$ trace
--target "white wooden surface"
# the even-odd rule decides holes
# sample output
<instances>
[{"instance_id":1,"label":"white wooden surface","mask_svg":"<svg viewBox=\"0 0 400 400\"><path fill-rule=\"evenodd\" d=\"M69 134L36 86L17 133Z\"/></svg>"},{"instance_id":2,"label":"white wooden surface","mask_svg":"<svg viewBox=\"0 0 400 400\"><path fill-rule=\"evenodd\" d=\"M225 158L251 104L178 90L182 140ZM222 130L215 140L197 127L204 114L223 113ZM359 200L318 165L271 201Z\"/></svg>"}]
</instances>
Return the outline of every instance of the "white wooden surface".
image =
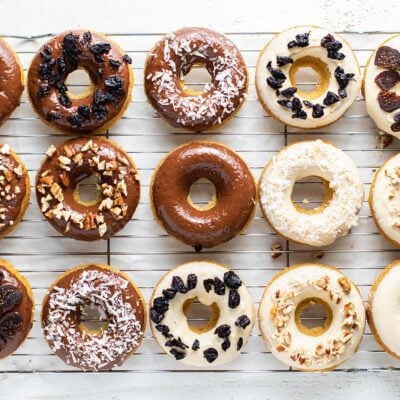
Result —
<instances>
[{"instance_id":1,"label":"white wooden surface","mask_svg":"<svg viewBox=\"0 0 400 400\"><path fill-rule=\"evenodd\" d=\"M124 47L132 57L136 81L131 105L123 118L107 134L131 153L140 169L142 188L141 202L130 224L113 239L88 245L58 235L42 217L34 198L24 220L11 235L0 242L0 255L7 258L25 273L33 286L37 302L35 324L28 340L14 355L0 362L0 399L110 399L123 400L132 398L153 399L249 398L253 399L314 398L326 399L341 398L399 398L399 363L381 351L367 330L359 352L338 371L322 374L309 374L290 371L265 349L256 327L245 351L237 360L220 368L198 371L183 366L163 353L147 330L145 339L138 353L117 370L109 373L85 374L69 368L50 352L42 336L38 321L41 300L47 287L63 270L85 262L107 262L128 272L141 287L147 299L163 272L182 262L200 258L187 248L166 235L153 220L149 207L148 186L152 170L161 157L176 146L192 139L205 138L226 143L240 153L250 165L257 177L272 155L286 143L322 136L347 152L359 166L368 192L373 171L400 148L397 140L384 150L376 148L376 126L366 114L363 100L359 98L343 118L323 131L305 133L283 126L265 115L256 98L253 79L258 52L273 33L293 25L316 24L342 32L355 50L360 63L364 65L372 50L398 28L399 5L394 1L341 0L280 2L262 1L245 2L197 0L154 1L110 0L57 2L53 0L21 1L0 1L0 31L18 51L25 67L46 37L27 40L27 36L43 35L77 27L85 27L105 32ZM142 68L146 53L162 33L185 25L208 26L227 33L243 52L251 75L250 93L242 110L231 122L213 134L195 135L174 130L158 119L144 98ZM313 260L310 248L286 243L274 234L258 212L246 233L222 246L202 253L200 257L222 262L239 271L250 289L254 300L258 304L264 286L277 270L294 263ZM375 276L387 264L400 256L378 233L365 202L361 211L360 225L347 237L326 249L322 261L339 267L360 286L364 300ZM24 101L0 131L0 141L9 143L26 162L33 178L46 149L51 144L62 143L67 137L49 129L36 118L24 94ZM280 242L286 252L274 261L270 256L270 246ZM305 191L297 191L297 197L313 200L316 192L311 184ZM73 83L79 85L79 77Z\"/></svg>"}]
</instances>

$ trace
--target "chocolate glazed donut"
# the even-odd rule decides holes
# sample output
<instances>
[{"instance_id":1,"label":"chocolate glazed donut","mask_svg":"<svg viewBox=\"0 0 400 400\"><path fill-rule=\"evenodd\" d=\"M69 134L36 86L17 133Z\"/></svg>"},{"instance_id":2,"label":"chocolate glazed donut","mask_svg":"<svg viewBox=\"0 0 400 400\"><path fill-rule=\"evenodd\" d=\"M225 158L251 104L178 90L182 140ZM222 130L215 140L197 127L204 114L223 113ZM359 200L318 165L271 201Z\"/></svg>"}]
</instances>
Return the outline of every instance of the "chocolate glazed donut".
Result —
<instances>
[{"instance_id":1,"label":"chocolate glazed donut","mask_svg":"<svg viewBox=\"0 0 400 400\"><path fill-rule=\"evenodd\" d=\"M150 189L151 202L154 216L161 226L170 234L199 251L204 247L209 248L228 241L244 229L254 214L256 201L256 186L252 175L246 164L236 153L225 146L217 143L202 141L197 141L182 145L167 155L160 163L153 174ZM195 206L190 198L190 187L201 178L206 178L214 184L216 193L215 198L209 204L202 208Z\"/></svg>"},{"instance_id":2,"label":"chocolate glazed donut","mask_svg":"<svg viewBox=\"0 0 400 400\"><path fill-rule=\"evenodd\" d=\"M30 99L34 108L44 122L58 129L69 132L88 133L104 131L120 118L130 102L133 83L133 73L130 65L132 61L130 57L124 53L118 45L104 36L92 31L69 31L56 36L43 45L33 59L28 72L28 91ZM68 88L65 82L69 74L78 69L86 70L91 81L91 86L87 92L74 96L68 92Z\"/></svg>"},{"instance_id":3,"label":"chocolate glazed donut","mask_svg":"<svg viewBox=\"0 0 400 400\"><path fill-rule=\"evenodd\" d=\"M23 69L19 59L15 52L12 49L9 44L2 39L0 39L0 91L2 95L0 97L0 124L2 124L9 116L17 106L19 106L24 87L24 80Z\"/></svg>"}]
</instances>

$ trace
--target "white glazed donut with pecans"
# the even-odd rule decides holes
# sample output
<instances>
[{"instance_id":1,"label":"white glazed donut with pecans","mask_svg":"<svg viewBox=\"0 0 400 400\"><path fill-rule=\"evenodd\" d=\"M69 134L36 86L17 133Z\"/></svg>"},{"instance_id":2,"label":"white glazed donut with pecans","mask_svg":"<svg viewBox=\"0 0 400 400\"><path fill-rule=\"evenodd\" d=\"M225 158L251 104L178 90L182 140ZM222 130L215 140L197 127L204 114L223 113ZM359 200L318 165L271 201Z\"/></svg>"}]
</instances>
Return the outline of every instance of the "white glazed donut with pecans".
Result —
<instances>
[{"instance_id":1,"label":"white glazed donut with pecans","mask_svg":"<svg viewBox=\"0 0 400 400\"><path fill-rule=\"evenodd\" d=\"M125 226L132 216L139 202L140 186L138 174L135 164L128 154L117 144L107 139L99 138L77 138L66 142L57 148L51 146L47 152L47 156L37 174L36 181L36 188L37 200L43 214L56 230L65 235L78 240L91 241L101 239L108 239ZM81 199L79 193L79 185L81 181L93 175L97 180L97 199L88 202Z\"/></svg>"},{"instance_id":2,"label":"white glazed donut with pecans","mask_svg":"<svg viewBox=\"0 0 400 400\"><path fill-rule=\"evenodd\" d=\"M266 219L277 232L287 239L313 246L325 246L333 243L337 237L346 235L351 228L357 225L358 219L358 213L361 207L364 195L363 182L355 164L345 153L334 146L320 140L298 142L283 148L266 166L259 181L259 198L262 211ZM312 210L306 210L294 204L291 198L295 181L311 176L321 178L326 184L328 193L323 203L318 207Z\"/></svg>"},{"instance_id":3,"label":"white glazed donut with pecans","mask_svg":"<svg viewBox=\"0 0 400 400\"><path fill-rule=\"evenodd\" d=\"M150 323L153 334L162 348L168 353L185 364L200 367L222 365L232 360L238 356L242 348L247 342L253 327L256 317L249 292L237 274L218 264L202 261L183 264L164 275L154 290L150 303ZM185 312L195 300L211 307L212 315L209 321L201 327L193 326L187 319Z\"/></svg>"},{"instance_id":4,"label":"white glazed donut with pecans","mask_svg":"<svg viewBox=\"0 0 400 400\"><path fill-rule=\"evenodd\" d=\"M261 301L258 314L261 333L264 339L274 356L287 365L305 371L321 371L333 369L350 357L356 352L363 335L365 326L365 311L361 296L356 286L335 268L320 264L299 264L292 266L277 274L267 286ZM327 317L322 326L308 327L302 323L301 315L305 309L317 303L325 309Z\"/></svg>"},{"instance_id":5,"label":"white glazed donut with pecans","mask_svg":"<svg viewBox=\"0 0 400 400\"><path fill-rule=\"evenodd\" d=\"M309 26L300 26L281 32L270 41L261 52L256 69L256 87L259 98L264 108L269 114L283 123L300 128L311 129L328 125L339 119L351 105L360 91L361 79L359 68L356 57L347 42L339 35L319 27ZM319 78L314 90L307 91L297 84L296 73L303 68L312 68Z\"/></svg>"}]
</instances>

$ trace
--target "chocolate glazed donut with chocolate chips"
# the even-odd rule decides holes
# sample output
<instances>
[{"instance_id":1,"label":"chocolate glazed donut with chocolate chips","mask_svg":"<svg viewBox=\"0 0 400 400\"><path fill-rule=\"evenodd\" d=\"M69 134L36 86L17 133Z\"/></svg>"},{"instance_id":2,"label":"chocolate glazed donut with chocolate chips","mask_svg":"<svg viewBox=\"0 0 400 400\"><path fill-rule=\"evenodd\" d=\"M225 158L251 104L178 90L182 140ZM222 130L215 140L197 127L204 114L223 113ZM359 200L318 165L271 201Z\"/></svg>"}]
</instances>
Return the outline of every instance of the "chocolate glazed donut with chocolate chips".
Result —
<instances>
[{"instance_id":1,"label":"chocolate glazed donut with chocolate chips","mask_svg":"<svg viewBox=\"0 0 400 400\"><path fill-rule=\"evenodd\" d=\"M0 260L0 359L4 358L16 351L26 339L32 326L34 314L34 299L32 290L29 284L23 276L9 263L5 260Z\"/></svg>"},{"instance_id":2,"label":"chocolate glazed donut with chocolate chips","mask_svg":"<svg viewBox=\"0 0 400 400\"><path fill-rule=\"evenodd\" d=\"M69 31L56 36L43 45L33 59L28 72L28 93L34 108L42 120L51 126L63 131L81 133L103 132L121 117L131 100L131 92L133 85L133 73L130 65L132 60L118 45L99 33L91 31ZM70 93L66 84L66 80L69 74L78 69L85 69L91 81L91 86L86 92L76 95Z\"/></svg>"},{"instance_id":3,"label":"chocolate glazed donut with chocolate chips","mask_svg":"<svg viewBox=\"0 0 400 400\"><path fill-rule=\"evenodd\" d=\"M170 234L199 251L204 247L209 248L228 241L242 231L251 220L255 211L256 197L256 188L253 177L246 163L233 151L222 144L204 141L197 141L182 145L167 155L160 163L153 174L150 186L150 196L154 216L161 226ZM216 193L213 199L204 207L200 207L194 204L190 196L190 187L201 178L205 178L212 182L215 187Z\"/></svg>"}]
</instances>

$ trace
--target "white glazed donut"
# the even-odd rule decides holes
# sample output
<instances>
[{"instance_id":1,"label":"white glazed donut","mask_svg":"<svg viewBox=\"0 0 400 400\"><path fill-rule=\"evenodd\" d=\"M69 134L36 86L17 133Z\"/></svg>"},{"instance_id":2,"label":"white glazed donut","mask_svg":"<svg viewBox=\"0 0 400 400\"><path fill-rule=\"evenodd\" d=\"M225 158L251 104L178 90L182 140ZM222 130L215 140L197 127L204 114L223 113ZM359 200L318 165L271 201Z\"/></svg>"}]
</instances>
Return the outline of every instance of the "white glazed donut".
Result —
<instances>
[{"instance_id":1,"label":"white glazed donut","mask_svg":"<svg viewBox=\"0 0 400 400\"><path fill-rule=\"evenodd\" d=\"M287 239L313 246L325 246L334 242L337 237L347 234L350 229L357 224L357 216L362 204L364 193L362 180L355 164L345 153L328 143L318 140L313 140L293 144L283 148L266 166L261 176L259 184L259 198L262 211L266 219L276 231ZM309 176L320 177L329 184L328 193L329 198L319 207L313 210L306 210L294 205L291 200L291 196L295 182Z\"/></svg>"},{"instance_id":2,"label":"white glazed donut","mask_svg":"<svg viewBox=\"0 0 400 400\"><path fill-rule=\"evenodd\" d=\"M365 70L363 84L363 89L367 111L376 124L378 128L385 132L400 138L400 97L396 93L395 87L400 81L400 35L396 35L382 43L371 56Z\"/></svg>"},{"instance_id":3,"label":"white glazed donut","mask_svg":"<svg viewBox=\"0 0 400 400\"><path fill-rule=\"evenodd\" d=\"M356 352L363 335L365 324L365 312L361 296L356 286L351 282L336 268L314 263L294 265L277 274L267 286L261 301L258 314L260 327L263 338L275 357L289 366L306 371L320 371L333 369ZM301 323L301 312L312 304L320 304L326 309L327 318L322 327L308 328Z\"/></svg>"},{"instance_id":4,"label":"white glazed donut","mask_svg":"<svg viewBox=\"0 0 400 400\"><path fill-rule=\"evenodd\" d=\"M359 67L355 56L347 42L339 35L322 28L310 26L301 26L289 29L275 36L264 48L260 54L256 70L256 87L259 99L266 111L272 116L285 124L306 129L311 129L328 125L336 121L351 105L360 91L361 81ZM296 73L299 68L310 67L319 75L319 80L314 91L305 91L296 86Z\"/></svg>"},{"instance_id":5,"label":"white glazed donut","mask_svg":"<svg viewBox=\"0 0 400 400\"><path fill-rule=\"evenodd\" d=\"M230 361L237 357L250 336L256 317L255 312L248 289L243 285L239 277L232 271L216 263L202 261L183 264L164 275L154 290L150 303L150 323L153 334L160 345L166 352L185 364L200 367L221 365ZM212 308L213 314L209 322L203 327L195 327L189 324L184 312L195 299Z\"/></svg>"},{"instance_id":6,"label":"white glazed donut","mask_svg":"<svg viewBox=\"0 0 400 400\"><path fill-rule=\"evenodd\" d=\"M371 287L368 299L367 312L368 322L372 333L375 339L381 346L384 350L396 358L400 359L400 321L399 304L400 298L399 294L400 278L400 260L396 260L385 268L378 276Z\"/></svg>"},{"instance_id":7,"label":"white glazed donut","mask_svg":"<svg viewBox=\"0 0 400 400\"><path fill-rule=\"evenodd\" d=\"M400 155L398 154L384 163L375 174L371 186L369 197L369 203L372 215L378 228L385 237L396 245L400 247Z\"/></svg>"}]
</instances>

